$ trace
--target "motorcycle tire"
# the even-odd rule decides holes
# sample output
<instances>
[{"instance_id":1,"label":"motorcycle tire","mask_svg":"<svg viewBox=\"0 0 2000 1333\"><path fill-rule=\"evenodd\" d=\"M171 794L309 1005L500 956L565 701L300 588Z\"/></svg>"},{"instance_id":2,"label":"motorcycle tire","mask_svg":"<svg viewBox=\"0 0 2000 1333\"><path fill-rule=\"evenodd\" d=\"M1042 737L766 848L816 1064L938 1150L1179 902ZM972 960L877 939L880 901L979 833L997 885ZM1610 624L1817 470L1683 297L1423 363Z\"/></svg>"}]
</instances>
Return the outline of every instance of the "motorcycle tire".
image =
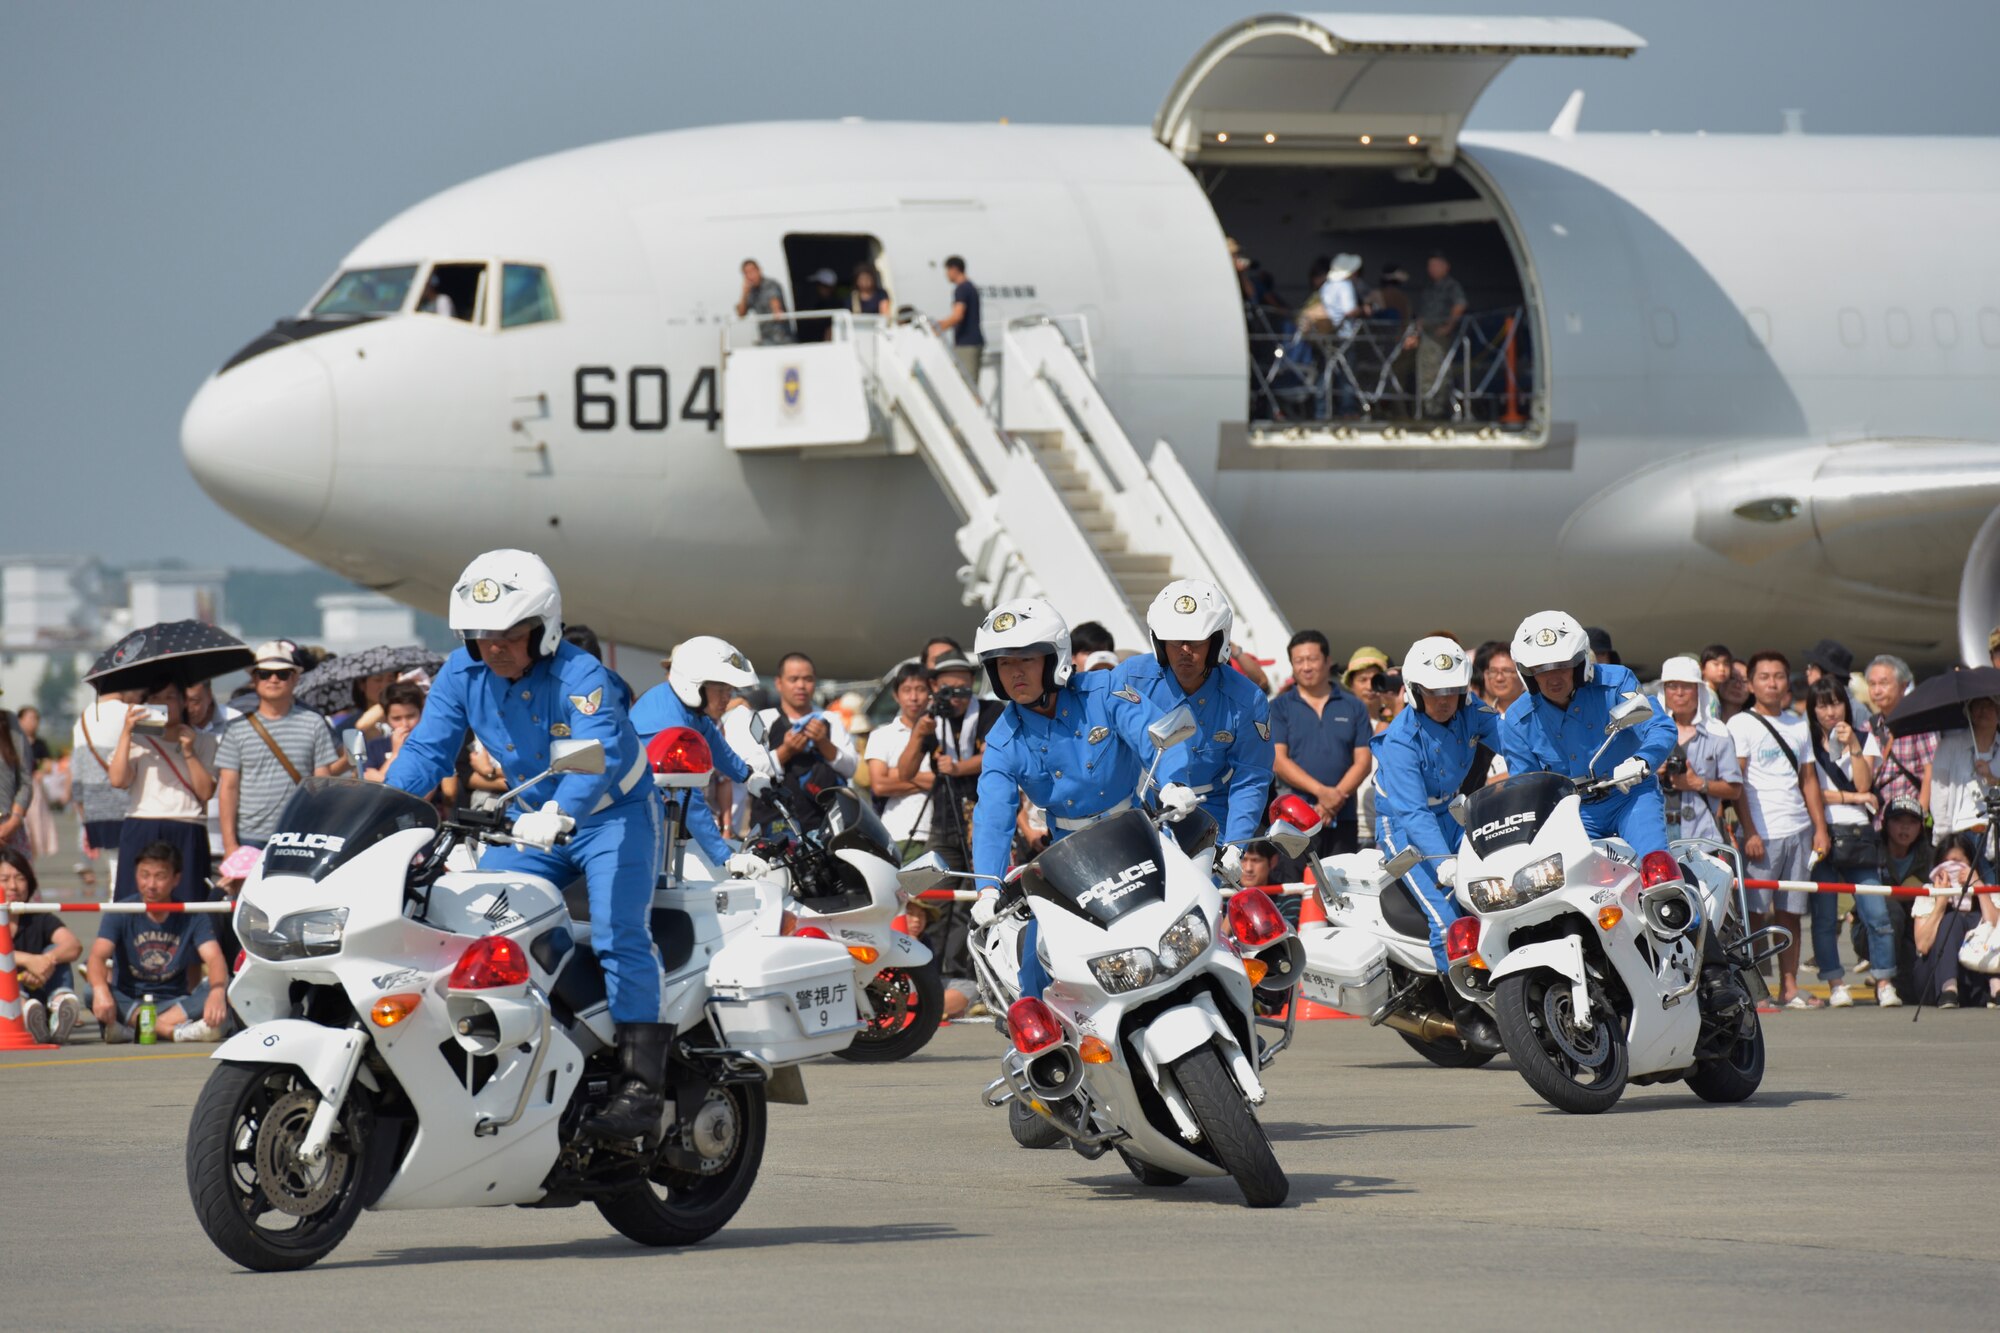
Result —
<instances>
[{"instance_id":1,"label":"motorcycle tire","mask_svg":"<svg viewBox=\"0 0 2000 1333\"><path fill-rule=\"evenodd\" d=\"M1617 1104L1626 1086L1629 1061L1624 1027L1598 1010L1591 1037L1605 1046L1599 1065L1585 1065L1565 1046L1564 1041L1546 1031L1545 1006L1552 1005L1559 1011L1567 1011L1570 981L1543 970L1504 977L1495 989L1495 1017L1506 1051L1528 1085L1549 1104L1571 1114L1598 1114ZM1551 1000L1548 993L1558 988L1562 993Z\"/></svg>"},{"instance_id":2,"label":"motorcycle tire","mask_svg":"<svg viewBox=\"0 0 2000 1333\"><path fill-rule=\"evenodd\" d=\"M1019 1146L1029 1149L1038 1150L1058 1147L1067 1141L1068 1136L1030 1108L1019 1097L1008 1102L1008 1117L1010 1132Z\"/></svg>"},{"instance_id":3,"label":"motorcycle tire","mask_svg":"<svg viewBox=\"0 0 2000 1333\"><path fill-rule=\"evenodd\" d=\"M1749 1037L1739 1039L1725 1056L1702 1062L1685 1076L1686 1084L1700 1099L1713 1103L1740 1103L1751 1097L1760 1086L1765 1070L1766 1042L1760 1019L1753 1011L1749 1016L1754 1029Z\"/></svg>"},{"instance_id":4,"label":"motorcycle tire","mask_svg":"<svg viewBox=\"0 0 2000 1333\"><path fill-rule=\"evenodd\" d=\"M733 1084L723 1090L733 1103L739 1129L725 1162L707 1174L686 1171L659 1161L648 1177L617 1193L595 1200L598 1211L619 1233L642 1245L654 1247L684 1246L700 1242L729 1222L745 1201L757 1175L765 1147L768 1121L766 1090L762 1084Z\"/></svg>"},{"instance_id":5,"label":"motorcycle tire","mask_svg":"<svg viewBox=\"0 0 2000 1333\"><path fill-rule=\"evenodd\" d=\"M902 1060L922 1049L939 1030L944 1010L944 988L938 966L934 963L918 968L888 970L869 985L870 998L878 1003L878 1015L859 1031L849 1046L834 1053L840 1058L856 1062L890 1062ZM906 1003L897 1003L897 992L907 986ZM895 1006L887 1013L881 1012L886 1002Z\"/></svg>"},{"instance_id":6,"label":"motorcycle tire","mask_svg":"<svg viewBox=\"0 0 2000 1333\"><path fill-rule=\"evenodd\" d=\"M1476 1051L1464 1042L1449 1039L1427 1042L1411 1033L1398 1031L1398 1035L1415 1051L1432 1064L1446 1068L1478 1068L1490 1062L1497 1053Z\"/></svg>"},{"instance_id":7,"label":"motorcycle tire","mask_svg":"<svg viewBox=\"0 0 2000 1333\"><path fill-rule=\"evenodd\" d=\"M336 1123L321 1170L303 1167L284 1148L302 1138L320 1099L317 1091L298 1069L286 1066L226 1062L212 1072L191 1114L185 1157L187 1181L196 1216L205 1233L225 1256L247 1269L263 1272L303 1270L328 1254L345 1238L360 1210L367 1116L351 1096ZM284 1165L275 1180L265 1179L273 1158Z\"/></svg>"},{"instance_id":8,"label":"motorcycle tire","mask_svg":"<svg viewBox=\"0 0 2000 1333\"><path fill-rule=\"evenodd\" d=\"M1189 1177L1137 1159L1121 1148L1116 1148L1117 1153L1135 1179L1142 1185L1152 1187L1169 1187L1184 1184Z\"/></svg>"},{"instance_id":9,"label":"motorcycle tire","mask_svg":"<svg viewBox=\"0 0 2000 1333\"><path fill-rule=\"evenodd\" d=\"M1214 1156L1236 1182L1248 1206L1258 1208L1278 1206L1288 1197L1289 1183L1246 1099L1213 1047L1201 1047L1172 1066L1174 1076Z\"/></svg>"}]
</instances>

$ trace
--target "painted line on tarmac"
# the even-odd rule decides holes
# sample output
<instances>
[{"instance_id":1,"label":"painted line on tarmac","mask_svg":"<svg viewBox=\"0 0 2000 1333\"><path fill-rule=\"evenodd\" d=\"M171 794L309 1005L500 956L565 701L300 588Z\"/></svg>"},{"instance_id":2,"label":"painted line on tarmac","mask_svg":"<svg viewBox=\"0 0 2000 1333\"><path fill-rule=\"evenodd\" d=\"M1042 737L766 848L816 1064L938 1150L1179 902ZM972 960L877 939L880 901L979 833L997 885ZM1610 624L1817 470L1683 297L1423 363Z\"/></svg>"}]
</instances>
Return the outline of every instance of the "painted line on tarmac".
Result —
<instances>
[{"instance_id":1,"label":"painted line on tarmac","mask_svg":"<svg viewBox=\"0 0 2000 1333\"><path fill-rule=\"evenodd\" d=\"M67 1060L49 1060L26 1062L10 1062L0 1063L0 1070L23 1068L71 1067L86 1064L146 1062L167 1059L208 1058L213 1052L175 1052L150 1055L91 1057Z\"/></svg>"}]
</instances>

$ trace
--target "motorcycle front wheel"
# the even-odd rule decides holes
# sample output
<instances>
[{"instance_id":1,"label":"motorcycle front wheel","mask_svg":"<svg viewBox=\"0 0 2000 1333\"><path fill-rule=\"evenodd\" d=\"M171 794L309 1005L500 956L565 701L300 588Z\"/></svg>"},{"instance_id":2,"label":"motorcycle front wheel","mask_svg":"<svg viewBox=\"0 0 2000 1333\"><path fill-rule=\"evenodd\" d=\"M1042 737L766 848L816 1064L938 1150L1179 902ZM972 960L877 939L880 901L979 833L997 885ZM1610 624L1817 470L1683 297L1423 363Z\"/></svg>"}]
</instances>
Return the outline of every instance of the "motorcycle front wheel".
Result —
<instances>
[{"instance_id":1,"label":"motorcycle front wheel","mask_svg":"<svg viewBox=\"0 0 2000 1333\"><path fill-rule=\"evenodd\" d=\"M1623 1025L1601 1005L1593 1006L1592 1027L1580 1033L1570 1023L1573 1011L1570 980L1544 970L1505 976L1495 988L1495 1018L1505 1049L1529 1086L1552 1106L1573 1114L1598 1114L1618 1102L1627 1083L1628 1055Z\"/></svg>"},{"instance_id":2,"label":"motorcycle front wheel","mask_svg":"<svg viewBox=\"0 0 2000 1333\"><path fill-rule=\"evenodd\" d=\"M1282 1203L1289 1193L1289 1182L1275 1158L1267 1138L1235 1080L1231 1078L1213 1046L1199 1048L1172 1066L1174 1076L1215 1158L1235 1180L1250 1208L1272 1207Z\"/></svg>"},{"instance_id":3,"label":"motorcycle front wheel","mask_svg":"<svg viewBox=\"0 0 2000 1333\"><path fill-rule=\"evenodd\" d=\"M935 963L918 968L885 970L866 988L876 1013L856 1035L850 1045L834 1054L853 1062L891 1062L904 1059L922 1049L938 1031L944 1011L944 987L938 967Z\"/></svg>"},{"instance_id":4,"label":"motorcycle front wheel","mask_svg":"<svg viewBox=\"0 0 2000 1333\"><path fill-rule=\"evenodd\" d=\"M224 1255L246 1268L263 1272L300 1270L322 1259L344 1239L360 1210L365 1118L353 1098L343 1107L322 1161L314 1166L299 1161L296 1154L320 1101L320 1094L296 1067L231 1063L219 1064L209 1079L191 1115L184 1162L190 1195L201 1228Z\"/></svg>"},{"instance_id":5,"label":"motorcycle front wheel","mask_svg":"<svg viewBox=\"0 0 2000 1333\"><path fill-rule=\"evenodd\" d=\"M1685 1081L1690 1090L1703 1100L1714 1103L1738 1103L1746 1100L1758 1090L1765 1072L1765 1038L1759 1017L1753 1012L1749 1015L1750 1035L1738 1038L1727 1053L1712 1060L1702 1062L1686 1076Z\"/></svg>"},{"instance_id":6,"label":"motorcycle front wheel","mask_svg":"<svg viewBox=\"0 0 2000 1333\"><path fill-rule=\"evenodd\" d=\"M599 1212L619 1233L644 1246L663 1247L698 1244L730 1221L748 1196L761 1163L767 1135L767 1097L763 1084L737 1084L710 1089L708 1098L692 1117L678 1120L674 1131L686 1134L692 1151L703 1155L699 1169L691 1171L658 1158L648 1177L595 1202Z\"/></svg>"}]
</instances>

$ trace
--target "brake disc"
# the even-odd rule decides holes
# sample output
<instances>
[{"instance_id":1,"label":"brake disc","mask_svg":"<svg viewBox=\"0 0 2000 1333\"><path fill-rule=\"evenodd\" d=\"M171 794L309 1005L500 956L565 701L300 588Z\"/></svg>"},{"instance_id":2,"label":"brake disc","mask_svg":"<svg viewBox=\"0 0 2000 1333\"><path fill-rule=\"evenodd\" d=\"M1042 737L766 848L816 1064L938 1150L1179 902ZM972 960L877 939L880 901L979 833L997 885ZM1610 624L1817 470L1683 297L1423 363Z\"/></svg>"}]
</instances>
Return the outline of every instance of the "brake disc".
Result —
<instances>
[{"instance_id":1,"label":"brake disc","mask_svg":"<svg viewBox=\"0 0 2000 1333\"><path fill-rule=\"evenodd\" d=\"M298 1153L321 1099L316 1090L296 1089L277 1100L262 1118L255 1146L258 1188L271 1206L288 1215L302 1217L315 1214L325 1207L347 1177L349 1155L330 1143L322 1160L315 1165L301 1160Z\"/></svg>"},{"instance_id":2,"label":"brake disc","mask_svg":"<svg viewBox=\"0 0 2000 1333\"><path fill-rule=\"evenodd\" d=\"M1599 1025L1581 1029L1577 1028L1570 990L1566 985L1550 985L1543 992L1542 1005L1544 1029L1566 1056L1582 1067L1595 1069L1605 1063L1609 1056L1610 1045Z\"/></svg>"},{"instance_id":3,"label":"brake disc","mask_svg":"<svg viewBox=\"0 0 2000 1333\"><path fill-rule=\"evenodd\" d=\"M686 1133L686 1143L698 1160L697 1170L700 1174L709 1175L721 1170L734 1154L740 1135L740 1124L734 1101L725 1093L718 1091L712 1093L692 1118Z\"/></svg>"}]
</instances>

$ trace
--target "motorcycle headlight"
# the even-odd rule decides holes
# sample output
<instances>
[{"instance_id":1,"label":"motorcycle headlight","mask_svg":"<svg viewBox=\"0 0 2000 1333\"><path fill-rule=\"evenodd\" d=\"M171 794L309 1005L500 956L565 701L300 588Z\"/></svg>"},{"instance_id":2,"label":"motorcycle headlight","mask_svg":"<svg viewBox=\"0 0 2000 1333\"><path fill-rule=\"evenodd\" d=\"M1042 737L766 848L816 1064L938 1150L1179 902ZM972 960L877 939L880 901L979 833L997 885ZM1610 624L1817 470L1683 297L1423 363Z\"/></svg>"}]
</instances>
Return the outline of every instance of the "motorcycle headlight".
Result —
<instances>
[{"instance_id":1,"label":"motorcycle headlight","mask_svg":"<svg viewBox=\"0 0 2000 1333\"><path fill-rule=\"evenodd\" d=\"M236 929L245 950L251 955L265 961L280 962L337 954L342 946L348 909L343 907L296 913L280 918L273 926L266 914L253 904L245 902L238 907Z\"/></svg>"},{"instance_id":2,"label":"motorcycle headlight","mask_svg":"<svg viewBox=\"0 0 2000 1333\"><path fill-rule=\"evenodd\" d=\"M1525 902L1546 894L1562 886L1565 881L1565 869L1562 854L1556 853L1526 865L1517 870L1513 878L1512 887L1520 902Z\"/></svg>"},{"instance_id":3,"label":"motorcycle headlight","mask_svg":"<svg viewBox=\"0 0 2000 1333\"><path fill-rule=\"evenodd\" d=\"M1490 877L1473 880L1467 886L1468 895L1476 911L1487 912L1503 910L1516 905L1520 900L1513 890L1502 879Z\"/></svg>"},{"instance_id":4,"label":"motorcycle headlight","mask_svg":"<svg viewBox=\"0 0 2000 1333\"><path fill-rule=\"evenodd\" d=\"M1159 963L1152 951L1141 948L1133 948L1089 960L1089 965L1101 988L1108 994L1119 994L1138 989L1150 984L1159 974Z\"/></svg>"},{"instance_id":5,"label":"motorcycle headlight","mask_svg":"<svg viewBox=\"0 0 2000 1333\"><path fill-rule=\"evenodd\" d=\"M1171 976L1183 969L1204 953L1210 947L1212 936L1204 916L1199 907L1191 910L1167 929L1160 939L1157 952L1160 977Z\"/></svg>"}]
</instances>

